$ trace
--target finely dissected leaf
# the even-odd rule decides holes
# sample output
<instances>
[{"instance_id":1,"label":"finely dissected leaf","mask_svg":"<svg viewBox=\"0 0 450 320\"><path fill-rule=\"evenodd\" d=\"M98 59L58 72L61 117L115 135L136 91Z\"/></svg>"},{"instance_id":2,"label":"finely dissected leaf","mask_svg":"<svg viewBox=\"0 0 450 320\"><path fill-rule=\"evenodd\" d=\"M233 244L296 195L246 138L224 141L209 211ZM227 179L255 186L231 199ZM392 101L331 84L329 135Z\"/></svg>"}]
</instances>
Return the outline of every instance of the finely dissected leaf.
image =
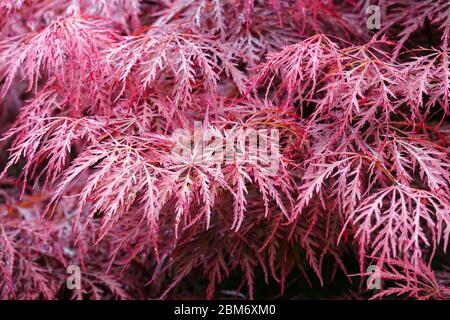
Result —
<instances>
[{"instance_id":1,"label":"finely dissected leaf","mask_svg":"<svg viewBox=\"0 0 450 320\"><path fill-rule=\"evenodd\" d=\"M450 80L450 5L448 0L381 0L377 1L277 0L1 0L0 13L0 299L42 299L267 298L330 298L329 287L349 288L339 297L449 299L448 241L450 234L449 114ZM370 267L377 266L383 287L379 292L363 288ZM81 288L73 290L66 283L72 267L81 273ZM380 29L371 30L372 15L367 5L379 6Z\"/></svg>"}]
</instances>

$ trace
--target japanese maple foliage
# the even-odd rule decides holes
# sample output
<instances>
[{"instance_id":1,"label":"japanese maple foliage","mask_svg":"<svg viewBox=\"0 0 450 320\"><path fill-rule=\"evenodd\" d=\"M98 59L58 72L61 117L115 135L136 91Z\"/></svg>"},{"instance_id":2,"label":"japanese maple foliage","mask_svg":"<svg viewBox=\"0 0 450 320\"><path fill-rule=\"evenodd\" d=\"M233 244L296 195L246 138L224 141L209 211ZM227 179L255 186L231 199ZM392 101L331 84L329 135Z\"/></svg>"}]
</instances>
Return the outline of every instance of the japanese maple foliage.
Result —
<instances>
[{"instance_id":1,"label":"japanese maple foliage","mask_svg":"<svg viewBox=\"0 0 450 320\"><path fill-rule=\"evenodd\" d=\"M450 2L446 0L364 0L0 0L0 299L75 299L220 298L336 297L450 299L450 263L447 251L450 233L450 160L449 156L450 74ZM277 142L271 146L271 159L276 159L276 171L267 166L267 155L259 152L241 153L256 136L267 142L276 134ZM366 10L369 5L380 6L381 28L368 30ZM67 267L80 267L82 288L71 290L66 285ZM382 286L375 291L365 284L375 266ZM189 145L187 152L176 152L182 140ZM226 155L221 154L218 141L226 142ZM336 293L333 287L336 282L342 289Z\"/></svg>"}]
</instances>

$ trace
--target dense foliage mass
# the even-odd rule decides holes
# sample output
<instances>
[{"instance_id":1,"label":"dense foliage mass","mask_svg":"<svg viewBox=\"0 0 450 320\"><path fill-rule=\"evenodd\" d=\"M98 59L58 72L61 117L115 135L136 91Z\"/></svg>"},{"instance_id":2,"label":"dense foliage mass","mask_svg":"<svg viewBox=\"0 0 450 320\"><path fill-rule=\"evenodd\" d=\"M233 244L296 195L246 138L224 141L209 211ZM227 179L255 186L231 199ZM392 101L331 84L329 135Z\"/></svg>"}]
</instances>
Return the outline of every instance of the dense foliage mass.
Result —
<instances>
[{"instance_id":1,"label":"dense foliage mass","mask_svg":"<svg viewBox=\"0 0 450 320\"><path fill-rule=\"evenodd\" d=\"M450 266L447 251L450 229L449 117L450 111L450 1L443 0L0 0L0 299L221 298L388 298L445 299L450 297ZM247 142L230 144L225 161L207 146L219 137L226 142L252 139L251 132L277 133L278 141L271 154L276 157L276 172L266 164L260 152L242 156ZM70 290L66 285L68 266L78 266L81 271L81 289ZM366 11L370 5L378 6L381 19L379 28L369 28L368 21L377 11ZM374 275L366 270L375 270L382 286L374 289L365 282ZM184 138L191 147L186 154L173 151Z\"/></svg>"}]
</instances>

